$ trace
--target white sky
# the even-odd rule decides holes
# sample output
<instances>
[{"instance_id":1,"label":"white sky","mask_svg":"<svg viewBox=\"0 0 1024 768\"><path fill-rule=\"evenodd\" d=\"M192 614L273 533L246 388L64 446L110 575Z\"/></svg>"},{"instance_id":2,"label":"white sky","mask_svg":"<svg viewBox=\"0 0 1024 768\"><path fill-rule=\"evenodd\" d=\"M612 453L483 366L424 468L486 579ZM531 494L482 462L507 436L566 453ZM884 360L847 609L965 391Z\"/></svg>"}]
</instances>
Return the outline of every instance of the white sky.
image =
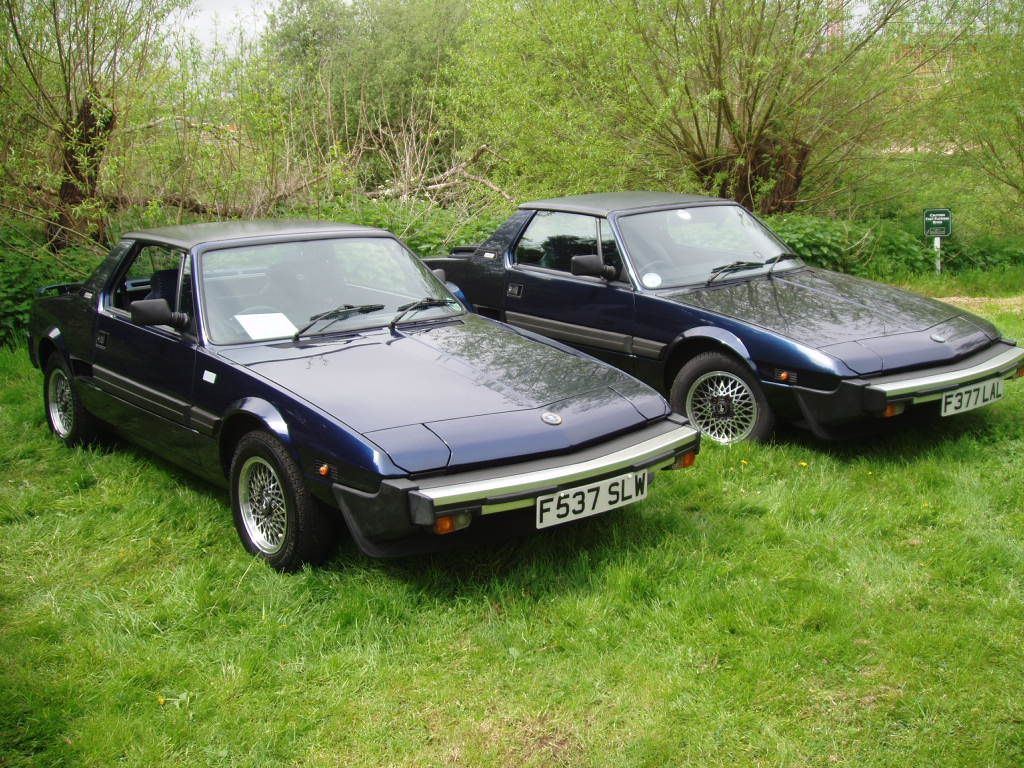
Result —
<instances>
[{"instance_id":1,"label":"white sky","mask_svg":"<svg viewBox=\"0 0 1024 768\"><path fill-rule=\"evenodd\" d=\"M195 0L191 10L180 22L181 26L193 32L204 45L212 45L219 36L223 43L240 20L247 34L254 35L259 32L265 22L266 9L272 4L267 0Z\"/></svg>"}]
</instances>

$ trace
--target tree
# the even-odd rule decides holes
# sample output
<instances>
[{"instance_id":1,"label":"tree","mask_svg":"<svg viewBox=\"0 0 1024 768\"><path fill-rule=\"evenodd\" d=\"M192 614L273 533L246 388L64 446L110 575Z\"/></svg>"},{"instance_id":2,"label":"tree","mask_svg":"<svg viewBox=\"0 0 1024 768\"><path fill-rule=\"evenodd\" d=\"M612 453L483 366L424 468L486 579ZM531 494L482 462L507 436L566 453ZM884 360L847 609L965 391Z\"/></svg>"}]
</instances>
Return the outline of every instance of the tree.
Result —
<instances>
[{"instance_id":1,"label":"tree","mask_svg":"<svg viewBox=\"0 0 1024 768\"><path fill-rule=\"evenodd\" d=\"M917 14L915 0L752 0L743 4L718 0L613 0L597 5L579 0L490 0L479 5L473 24L474 43L453 70L454 100L465 133L488 137L529 177L530 155L538 156L547 177L559 166L573 166L570 174L579 187L604 188L621 179L695 187L712 194L730 197L766 213L787 211L803 201L806 179L832 177L861 148L877 141L894 104L889 96L949 40L950 34L932 36L943 27ZM555 142L570 142L565 148L542 146L545 131Z\"/></svg>"},{"instance_id":2,"label":"tree","mask_svg":"<svg viewBox=\"0 0 1024 768\"><path fill-rule=\"evenodd\" d=\"M187 4L181 0L2 0L2 59L6 76L0 82L6 115L3 122L6 194L21 194L28 204L47 218L47 233L54 247L64 247L78 234L103 240L104 220L98 198L99 173L112 135L130 98L130 92L152 66L165 20L172 11Z\"/></svg>"},{"instance_id":3,"label":"tree","mask_svg":"<svg viewBox=\"0 0 1024 768\"><path fill-rule=\"evenodd\" d=\"M941 97L948 113L947 134L967 161L1015 196L1015 208L1024 203L1024 80L1020 77L1024 69L1024 3L1019 0L1001 0L988 4L976 30L959 46L947 91ZM970 114L970 119L963 119L964 114Z\"/></svg>"},{"instance_id":4,"label":"tree","mask_svg":"<svg viewBox=\"0 0 1024 768\"><path fill-rule=\"evenodd\" d=\"M396 176L433 175L448 167L455 149L435 111L434 88L456 48L457 33L466 12L467 0L284 0L271 16L264 47L278 64L278 72L291 81L292 93L307 100L310 116L315 118L304 125L304 138L318 141L323 152L332 144L346 152L359 154L362 182L368 186L393 183Z\"/></svg>"}]
</instances>

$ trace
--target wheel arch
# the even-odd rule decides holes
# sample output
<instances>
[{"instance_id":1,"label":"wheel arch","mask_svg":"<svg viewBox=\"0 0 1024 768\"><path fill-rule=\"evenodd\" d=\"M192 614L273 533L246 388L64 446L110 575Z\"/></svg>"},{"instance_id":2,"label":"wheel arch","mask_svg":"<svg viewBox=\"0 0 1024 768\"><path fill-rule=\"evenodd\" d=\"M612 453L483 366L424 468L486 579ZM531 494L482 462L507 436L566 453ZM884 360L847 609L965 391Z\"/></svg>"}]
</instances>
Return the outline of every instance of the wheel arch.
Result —
<instances>
[{"instance_id":1,"label":"wheel arch","mask_svg":"<svg viewBox=\"0 0 1024 768\"><path fill-rule=\"evenodd\" d=\"M39 369L45 369L48 359L54 352L58 352L67 358L62 332L57 326L53 326L46 334L41 335L34 347L35 363Z\"/></svg>"},{"instance_id":2,"label":"wheel arch","mask_svg":"<svg viewBox=\"0 0 1024 768\"><path fill-rule=\"evenodd\" d=\"M229 474L231 463L238 442L246 434L252 431L265 431L280 439L289 451L292 450L290 434L287 423L277 408L267 401L259 398L247 398L232 405L223 419L218 432L218 451L222 470L226 478Z\"/></svg>"},{"instance_id":3,"label":"wheel arch","mask_svg":"<svg viewBox=\"0 0 1024 768\"><path fill-rule=\"evenodd\" d=\"M669 392L676 377L682 367L691 359L697 355L706 352L720 352L735 358L748 365L756 376L757 368L741 338L730 332L713 326L700 326L686 331L674 340L667 351L663 385L664 391Z\"/></svg>"}]
</instances>

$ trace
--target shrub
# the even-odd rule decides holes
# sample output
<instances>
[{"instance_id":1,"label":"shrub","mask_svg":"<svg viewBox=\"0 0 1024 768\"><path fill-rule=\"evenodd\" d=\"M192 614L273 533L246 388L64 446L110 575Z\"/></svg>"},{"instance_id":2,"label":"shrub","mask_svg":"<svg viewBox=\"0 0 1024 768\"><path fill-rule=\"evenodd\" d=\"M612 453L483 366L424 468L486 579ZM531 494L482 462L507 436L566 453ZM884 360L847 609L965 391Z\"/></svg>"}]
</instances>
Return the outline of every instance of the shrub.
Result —
<instances>
[{"instance_id":1,"label":"shrub","mask_svg":"<svg viewBox=\"0 0 1024 768\"><path fill-rule=\"evenodd\" d=\"M39 288L50 283L81 280L96 261L96 255L77 251L65 251L57 258L45 248L41 231L9 224L0 226L0 346L12 346L22 341L27 325L32 302Z\"/></svg>"},{"instance_id":2,"label":"shrub","mask_svg":"<svg viewBox=\"0 0 1024 768\"><path fill-rule=\"evenodd\" d=\"M281 213L291 217L307 216L319 219L351 223L387 229L400 237L420 256L427 257L447 255L453 246L481 242L507 217L509 211L472 211L460 208L442 208L420 200L376 200L365 198L351 197L320 204L314 207L291 208Z\"/></svg>"},{"instance_id":3,"label":"shrub","mask_svg":"<svg viewBox=\"0 0 1024 768\"><path fill-rule=\"evenodd\" d=\"M768 218L768 223L805 261L818 266L871 278L886 279L902 274L915 273L929 269L933 261L931 252L922 240L885 221L854 222L791 214Z\"/></svg>"}]
</instances>

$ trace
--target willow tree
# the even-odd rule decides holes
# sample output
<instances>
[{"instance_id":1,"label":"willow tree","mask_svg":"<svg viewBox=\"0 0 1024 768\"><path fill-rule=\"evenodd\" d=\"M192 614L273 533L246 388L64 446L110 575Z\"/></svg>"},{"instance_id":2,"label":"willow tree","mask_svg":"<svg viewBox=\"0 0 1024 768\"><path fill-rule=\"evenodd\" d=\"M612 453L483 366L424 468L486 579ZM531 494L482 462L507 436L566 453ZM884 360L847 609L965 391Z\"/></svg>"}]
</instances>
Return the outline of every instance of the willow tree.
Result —
<instances>
[{"instance_id":1,"label":"willow tree","mask_svg":"<svg viewBox=\"0 0 1024 768\"><path fill-rule=\"evenodd\" d=\"M713 194L732 197L765 213L789 210L801 201L808 176L835 175L860 147L878 142L888 116L900 105L891 97L959 28L942 24L942 12L921 15L919 0L753 0L741 4L724 0L610 0L600 5L580 0L483 0L476 8L473 42L453 71L453 97L464 132L490 136L529 179L531 156L543 164L549 161L548 176L560 165L579 187L603 187L623 179L631 185L688 185Z\"/></svg>"},{"instance_id":2,"label":"willow tree","mask_svg":"<svg viewBox=\"0 0 1024 768\"><path fill-rule=\"evenodd\" d=\"M1024 80L1021 75L1024 70L1024 0L993 0L988 3L974 30L957 50L946 93L940 94L947 112L946 136L954 142L963 158L994 181L1012 197L1011 207L1018 211L1024 200ZM971 119L962 119L968 113Z\"/></svg>"},{"instance_id":3,"label":"willow tree","mask_svg":"<svg viewBox=\"0 0 1024 768\"><path fill-rule=\"evenodd\" d=\"M67 245L76 235L103 239L103 218L98 197L100 174L112 133L118 125L130 91L140 83L153 64L164 23L174 10L188 4L179 0L2 0L0 17L4 78L0 80L3 136L5 197L19 196L31 215L45 217L51 242L57 248Z\"/></svg>"}]
</instances>

